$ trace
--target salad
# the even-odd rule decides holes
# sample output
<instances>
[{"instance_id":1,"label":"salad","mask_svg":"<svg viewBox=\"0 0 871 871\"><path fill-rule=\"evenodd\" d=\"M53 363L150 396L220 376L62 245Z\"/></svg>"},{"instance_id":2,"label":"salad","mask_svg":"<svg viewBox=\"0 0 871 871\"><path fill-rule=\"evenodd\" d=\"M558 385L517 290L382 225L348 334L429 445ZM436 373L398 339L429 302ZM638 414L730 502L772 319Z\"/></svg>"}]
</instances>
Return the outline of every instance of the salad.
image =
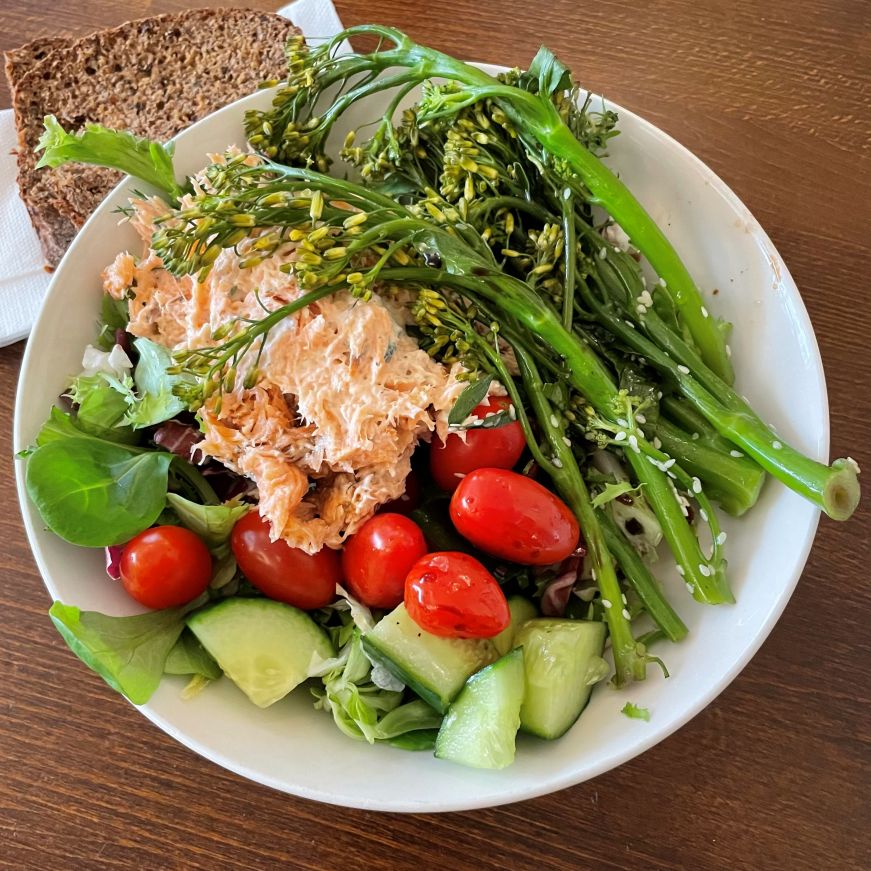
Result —
<instances>
[{"instance_id":1,"label":"salad","mask_svg":"<svg viewBox=\"0 0 871 871\"><path fill-rule=\"evenodd\" d=\"M116 618L55 601L49 615L75 654L135 704L145 704L166 675L188 675L187 696L225 676L261 708L305 691L345 734L476 767L501 768L513 762L518 730L550 741L572 728L600 680L625 688L667 662L667 649L689 631L654 576L656 558L668 549L692 599L715 606L734 602L726 574L726 538L716 511L738 516L752 509L769 474L837 520L847 520L859 502L858 467L849 457L826 466L796 452L733 389L727 325L715 317L663 232L602 160L618 117L581 99L568 70L544 47L528 67L494 77L378 24L350 28L318 48L290 40L287 80L276 83L270 109L245 113L248 149L215 154L195 177L177 179L171 147L93 125L72 134L47 117L41 165L86 162L128 171L155 192L134 194L124 214L141 237L141 251L120 253L103 271L101 324L77 374L26 453L26 488L47 527L73 545L105 549L108 577L148 611ZM349 107L391 93L384 113L337 143L335 129ZM362 35L379 39L372 53L338 54L342 42ZM644 720L649 713L627 701L623 713Z\"/></svg>"}]
</instances>

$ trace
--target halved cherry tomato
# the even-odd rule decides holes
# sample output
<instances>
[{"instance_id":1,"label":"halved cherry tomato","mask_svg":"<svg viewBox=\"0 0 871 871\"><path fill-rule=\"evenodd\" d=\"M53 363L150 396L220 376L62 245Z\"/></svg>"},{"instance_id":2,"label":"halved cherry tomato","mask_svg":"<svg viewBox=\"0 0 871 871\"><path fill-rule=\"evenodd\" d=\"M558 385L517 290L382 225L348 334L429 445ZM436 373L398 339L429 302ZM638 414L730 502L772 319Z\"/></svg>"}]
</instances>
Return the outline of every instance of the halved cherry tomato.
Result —
<instances>
[{"instance_id":1,"label":"halved cherry tomato","mask_svg":"<svg viewBox=\"0 0 871 871\"><path fill-rule=\"evenodd\" d=\"M353 596L369 607L392 609L402 602L406 577L413 564L427 552L427 545L420 527L412 520L399 513L378 514L365 523L361 529L347 541L342 554L342 563L347 586Z\"/></svg>"},{"instance_id":2,"label":"halved cherry tomato","mask_svg":"<svg viewBox=\"0 0 871 871\"><path fill-rule=\"evenodd\" d=\"M270 524L255 509L239 520L233 528L230 542L233 553L241 571L252 584L269 598L289 604L304 610L313 610L325 606L334 600L336 585L342 582L341 558L338 551L324 548L314 554L292 547L282 540L270 541Z\"/></svg>"},{"instance_id":3,"label":"halved cherry tomato","mask_svg":"<svg viewBox=\"0 0 871 871\"><path fill-rule=\"evenodd\" d=\"M459 434L449 434L443 443L439 438L433 441L430 451L430 468L433 479L437 486L449 492L455 491L463 476L476 469L485 467L510 469L517 463L526 446L526 441L521 427L517 420L502 426L484 429L470 429L465 432L466 439L465 444ZM489 405L479 404L472 412L473 416L483 419L487 414L506 410L513 403L506 397L491 397Z\"/></svg>"},{"instance_id":4,"label":"halved cherry tomato","mask_svg":"<svg viewBox=\"0 0 871 871\"><path fill-rule=\"evenodd\" d=\"M390 501L381 506L378 513L395 513L408 515L419 506L422 494L422 490L419 479L416 473L412 470L405 479L405 490L403 494L396 499Z\"/></svg>"},{"instance_id":5,"label":"halved cherry tomato","mask_svg":"<svg viewBox=\"0 0 871 871\"><path fill-rule=\"evenodd\" d=\"M416 562L408 574L405 585L404 604L411 618L424 630L443 637L472 638L493 637L505 629L510 621L510 611L505 596L496 580L477 559L461 552L438 552L426 555Z\"/></svg>"},{"instance_id":6,"label":"halved cherry tomato","mask_svg":"<svg viewBox=\"0 0 871 871\"><path fill-rule=\"evenodd\" d=\"M169 608L188 603L204 592L210 582L212 571L212 559L207 547L199 537L188 529L177 526L159 526L145 530L125 545L119 564L120 578L127 593L139 603L153 609Z\"/></svg>"},{"instance_id":7,"label":"halved cherry tomato","mask_svg":"<svg viewBox=\"0 0 871 871\"><path fill-rule=\"evenodd\" d=\"M452 497L450 507L451 518L457 530L477 547L489 554L517 563L528 565L547 565L565 560L577 547L580 534L578 523L568 506L540 484L527 477L508 470L488 468L474 471L464 478Z\"/></svg>"}]
</instances>

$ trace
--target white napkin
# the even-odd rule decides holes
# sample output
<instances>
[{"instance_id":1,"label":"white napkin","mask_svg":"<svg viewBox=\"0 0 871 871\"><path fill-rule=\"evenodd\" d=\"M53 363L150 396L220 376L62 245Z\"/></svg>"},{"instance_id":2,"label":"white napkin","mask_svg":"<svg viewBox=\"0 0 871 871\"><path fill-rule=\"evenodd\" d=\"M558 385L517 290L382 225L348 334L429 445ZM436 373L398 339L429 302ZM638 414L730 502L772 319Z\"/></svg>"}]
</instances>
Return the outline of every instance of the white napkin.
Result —
<instances>
[{"instance_id":1,"label":"white napkin","mask_svg":"<svg viewBox=\"0 0 871 871\"><path fill-rule=\"evenodd\" d=\"M35 232L32 227L25 207L18 194L16 158L12 151L18 145L12 109L0 110L0 347L25 338L33 325L50 279ZM298 0L279 9L277 13L290 19L304 32L311 43L331 37L344 29L331 0Z\"/></svg>"}]
</instances>

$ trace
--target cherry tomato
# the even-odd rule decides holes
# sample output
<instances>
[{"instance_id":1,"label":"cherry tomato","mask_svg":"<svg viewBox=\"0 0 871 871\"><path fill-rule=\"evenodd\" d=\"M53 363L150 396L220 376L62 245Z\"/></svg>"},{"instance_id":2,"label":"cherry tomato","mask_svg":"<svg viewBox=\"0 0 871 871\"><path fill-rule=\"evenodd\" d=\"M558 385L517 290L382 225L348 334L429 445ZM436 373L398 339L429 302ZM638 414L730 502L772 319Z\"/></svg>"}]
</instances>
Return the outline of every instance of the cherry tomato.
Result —
<instances>
[{"instance_id":1,"label":"cherry tomato","mask_svg":"<svg viewBox=\"0 0 871 871\"><path fill-rule=\"evenodd\" d=\"M378 513L395 513L407 515L417 508L421 501L422 490L419 479L416 473L412 470L406 478L405 485L405 492L396 499L390 501L381 506Z\"/></svg>"},{"instance_id":2,"label":"cherry tomato","mask_svg":"<svg viewBox=\"0 0 871 871\"><path fill-rule=\"evenodd\" d=\"M416 562L406 578L404 600L409 615L424 630L439 636L461 638L478 638L493 637L505 629L510 621L510 611L505 596L496 580L477 559L461 552L438 552L426 555Z\"/></svg>"},{"instance_id":3,"label":"cherry tomato","mask_svg":"<svg viewBox=\"0 0 871 871\"><path fill-rule=\"evenodd\" d=\"M430 451L430 468L433 479L437 486L446 491L453 492L464 475L482 467L511 469L517 463L526 446L526 441L521 427L517 420L499 427L467 430L465 444L459 434L449 434L445 442L435 438ZM507 397L491 397L489 405L478 405L471 414L478 418L484 418L488 413L506 410L512 403Z\"/></svg>"},{"instance_id":4,"label":"cherry tomato","mask_svg":"<svg viewBox=\"0 0 871 871\"><path fill-rule=\"evenodd\" d=\"M389 513L376 515L364 524L359 531L348 540L342 553L342 564L349 591L356 598L369 607L392 609L402 602L406 577L413 564L427 552L427 545L420 527L412 520L400 514Z\"/></svg>"},{"instance_id":5,"label":"cherry tomato","mask_svg":"<svg viewBox=\"0 0 871 871\"><path fill-rule=\"evenodd\" d=\"M565 559L577 548L580 534L578 523L568 506L540 484L525 476L507 470L488 468L474 471L463 479L451 499L450 512L455 528L467 539L484 552L516 563L528 565L548 565Z\"/></svg>"},{"instance_id":6,"label":"cherry tomato","mask_svg":"<svg viewBox=\"0 0 871 871\"><path fill-rule=\"evenodd\" d=\"M212 561L207 547L197 535L187 529L177 526L158 526L146 530L135 537L124 547L119 567L121 581L127 593L140 604L153 609L171 608L190 602L205 591L211 579Z\"/></svg>"},{"instance_id":7,"label":"cherry tomato","mask_svg":"<svg viewBox=\"0 0 871 871\"><path fill-rule=\"evenodd\" d=\"M313 555L292 547L282 540L270 541L270 525L255 509L240 519L233 528L230 541L232 550L241 571L252 584L269 598L289 604L304 610L313 610L324 606L335 600L335 586L342 582L341 558L338 551L324 548Z\"/></svg>"}]
</instances>

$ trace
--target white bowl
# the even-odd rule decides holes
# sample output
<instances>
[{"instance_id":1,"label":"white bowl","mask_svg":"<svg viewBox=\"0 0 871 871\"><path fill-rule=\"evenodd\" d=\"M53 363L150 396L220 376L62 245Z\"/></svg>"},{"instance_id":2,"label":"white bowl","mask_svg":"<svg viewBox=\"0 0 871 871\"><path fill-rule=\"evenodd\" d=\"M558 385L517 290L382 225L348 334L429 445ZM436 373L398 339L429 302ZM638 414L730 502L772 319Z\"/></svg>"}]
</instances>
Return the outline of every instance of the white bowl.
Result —
<instances>
[{"instance_id":1,"label":"white bowl","mask_svg":"<svg viewBox=\"0 0 871 871\"><path fill-rule=\"evenodd\" d=\"M619 692L601 685L578 723L561 739L550 743L521 736L515 764L499 772L481 772L434 759L431 755L357 743L339 733L326 713L314 711L304 690L263 711L250 705L229 680L221 680L189 702L179 697L183 679L166 679L142 713L173 737L205 757L252 780L300 796L341 805L389 811L428 812L470 809L527 799L584 781L631 759L675 731L715 698L752 658L782 612L804 566L818 521L818 510L775 481L768 481L757 506L744 520L723 519L728 533L729 576L738 604L708 608L693 602L674 572L660 569L670 598L691 630L683 644L659 648L672 675L667 681L652 667L648 681ZM665 133L617 106L622 134L612 141L610 161L667 234L705 294L707 308L735 324L732 341L738 388L785 439L816 459L827 461L829 432L826 387L813 330L795 284L770 240L743 204L713 172ZM56 270L24 357L16 405L15 450L31 444L53 401L79 367L83 347L94 337L100 294L99 272L124 248L138 251L137 237L112 212L125 202L129 184L123 181L91 217ZM101 552L74 548L46 531L26 495L19 461L18 492L28 537L50 594L67 603L116 615L136 610L119 586L105 579ZM266 104L270 93L261 92L213 114L177 137L176 168L191 173L204 165L206 153L244 142L242 110ZM650 722L627 719L619 711L627 700L650 708ZM364 117L348 118L356 125L378 115L373 99Z\"/></svg>"}]
</instances>

